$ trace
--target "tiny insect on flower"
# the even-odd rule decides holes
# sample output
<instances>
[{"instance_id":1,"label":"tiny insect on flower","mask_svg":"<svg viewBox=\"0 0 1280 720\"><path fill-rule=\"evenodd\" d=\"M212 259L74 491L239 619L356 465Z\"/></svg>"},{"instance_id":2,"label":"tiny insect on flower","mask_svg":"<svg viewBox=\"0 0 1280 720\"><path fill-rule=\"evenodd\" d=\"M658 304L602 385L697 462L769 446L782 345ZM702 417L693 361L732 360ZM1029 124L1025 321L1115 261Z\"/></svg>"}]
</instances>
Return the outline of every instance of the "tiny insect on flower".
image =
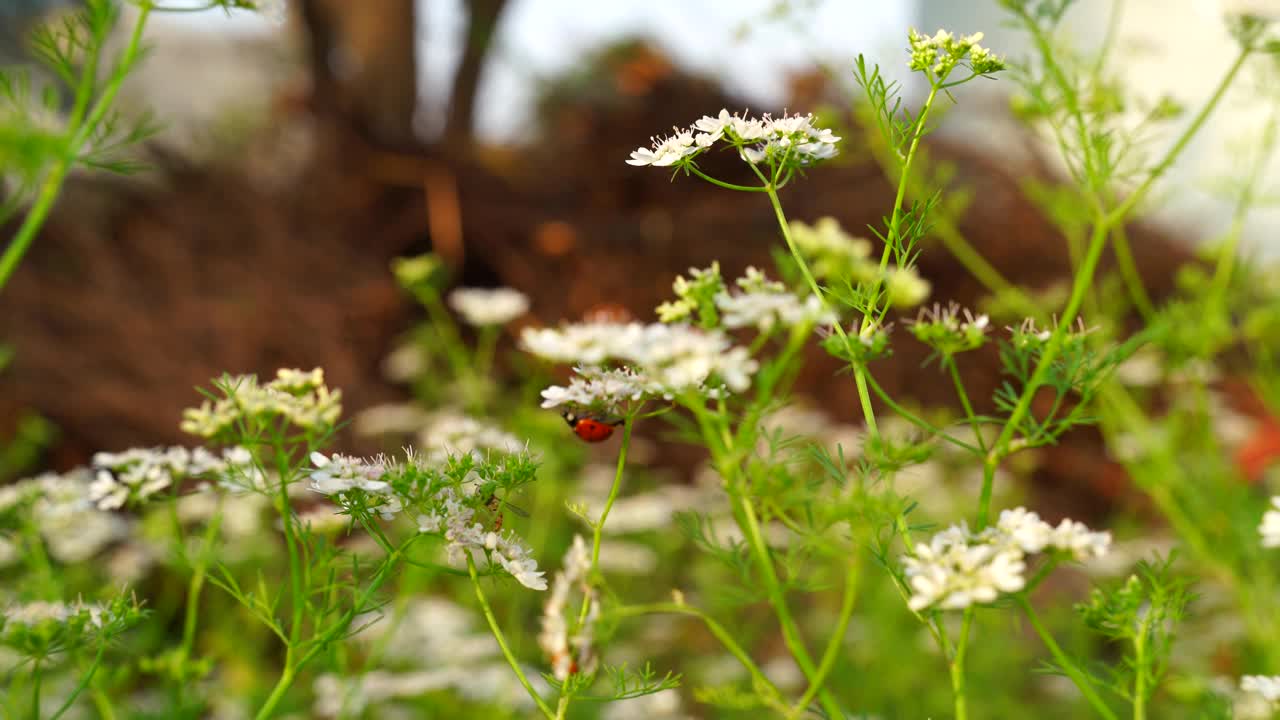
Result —
<instances>
[{"instance_id":1,"label":"tiny insect on flower","mask_svg":"<svg viewBox=\"0 0 1280 720\"><path fill-rule=\"evenodd\" d=\"M608 421L594 416L581 416L571 412L566 412L562 415L576 435L586 442L597 443L608 439L613 433L615 428L624 422L620 420Z\"/></svg>"}]
</instances>

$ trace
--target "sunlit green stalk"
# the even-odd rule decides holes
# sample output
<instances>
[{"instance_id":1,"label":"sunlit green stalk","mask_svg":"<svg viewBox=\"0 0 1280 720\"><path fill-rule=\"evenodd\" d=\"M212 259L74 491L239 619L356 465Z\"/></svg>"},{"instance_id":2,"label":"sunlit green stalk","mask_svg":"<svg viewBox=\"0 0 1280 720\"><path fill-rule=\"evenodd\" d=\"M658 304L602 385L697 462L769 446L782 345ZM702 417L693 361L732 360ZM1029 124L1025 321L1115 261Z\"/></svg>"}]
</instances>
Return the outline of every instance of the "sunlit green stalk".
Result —
<instances>
[{"instance_id":1,"label":"sunlit green stalk","mask_svg":"<svg viewBox=\"0 0 1280 720\"><path fill-rule=\"evenodd\" d=\"M825 296L793 239L788 221L775 188L770 184L766 188L781 231L791 255L796 262L809 288L825 307L829 307ZM851 362L864 420L872 437L879 436L874 410L871 404L867 384L865 368L859 363ZM849 347L851 342L843 328L842 323L837 322L832 326L845 345Z\"/></svg>"},{"instance_id":2,"label":"sunlit green stalk","mask_svg":"<svg viewBox=\"0 0 1280 720\"><path fill-rule=\"evenodd\" d=\"M50 720L58 720L71 708L75 701L91 682L101 664L108 643L103 639L99 644L98 650L90 666L83 674L79 682L55 713L51 716Z\"/></svg>"},{"instance_id":3,"label":"sunlit green stalk","mask_svg":"<svg viewBox=\"0 0 1280 720\"><path fill-rule=\"evenodd\" d=\"M952 657L949 663L949 668L953 692L955 715L956 720L967 720L967 698L965 676L965 662L971 626L974 615L974 606L968 606L964 612L961 632Z\"/></svg>"},{"instance_id":4,"label":"sunlit green stalk","mask_svg":"<svg viewBox=\"0 0 1280 720\"><path fill-rule=\"evenodd\" d=\"M729 653L739 661L751 677L754 685L768 693L770 704L780 711L788 710L782 702L782 693L764 673L737 641L732 633L716 620L697 608L683 603L653 603L647 604L621 606L610 613L617 617L624 617L663 613L680 614L698 618Z\"/></svg>"},{"instance_id":5,"label":"sunlit green stalk","mask_svg":"<svg viewBox=\"0 0 1280 720\"><path fill-rule=\"evenodd\" d=\"M96 103L85 118L96 77L101 47L100 42L88 53L77 90L75 103L68 118L67 130L68 142L46 175L37 198L0 259L0 292L4 288L47 219L61 191L68 173L77 159L82 148L89 142L109 111L129 70L139 57L142 47L142 33L152 8L150 2L139 3L139 14L128 43L115 70Z\"/></svg>"},{"instance_id":6,"label":"sunlit green stalk","mask_svg":"<svg viewBox=\"0 0 1280 720\"><path fill-rule=\"evenodd\" d=\"M845 580L840 609L835 626L832 630L816 671L806 691L791 709L787 717L798 718L803 714L823 686L839 656L851 618L856 600L860 570L860 561L855 557L849 559Z\"/></svg>"},{"instance_id":7,"label":"sunlit green stalk","mask_svg":"<svg viewBox=\"0 0 1280 720\"><path fill-rule=\"evenodd\" d=\"M1015 597L1024 610L1030 622L1060 667L1074 683L1097 713L1107 720L1119 720L1115 714L1099 695L1088 678L1062 650L1049 631L1043 624L1025 594L1020 594Z\"/></svg>"},{"instance_id":8,"label":"sunlit green stalk","mask_svg":"<svg viewBox=\"0 0 1280 720\"><path fill-rule=\"evenodd\" d=\"M620 492L628 452L630 443L634 419L634 415L629 415L624 419L622 439L615 471L615 476L606 501L599 517L593 524L593 535L591 557L591 573L598 572L599 560L603 531L606 520ZM586 621L590 606L590 598L584 598L578 619L578 626L581 627Z\"/></svg>"},{"instance_id":9,"label":"sunlit green stalk","mask_svg":"<svg viewBox=\"0 0 1280 720\"><path fill-rule=\"evenodd\" d=\"M481 606L484 615L497 642L505 658L520 682L544 716L552 720L556 719L557 715L534 688L516 659L507 642L480 584L474 561L468 553L467 558L468 569L476 596Z\"/></svg>"}]
</instances>

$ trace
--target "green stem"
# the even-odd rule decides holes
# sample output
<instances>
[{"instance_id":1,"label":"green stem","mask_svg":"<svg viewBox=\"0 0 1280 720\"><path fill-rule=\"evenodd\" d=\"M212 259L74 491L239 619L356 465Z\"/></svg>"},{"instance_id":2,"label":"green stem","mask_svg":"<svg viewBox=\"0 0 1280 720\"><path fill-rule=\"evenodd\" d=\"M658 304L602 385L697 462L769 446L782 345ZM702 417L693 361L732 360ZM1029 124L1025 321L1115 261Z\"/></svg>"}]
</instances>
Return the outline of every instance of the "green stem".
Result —
<instances>
[{"instance_id":1,"label":"green stem","mask_svg":"<svg viewBox=\"0 0 1280 720\"><path fill-rule=\"evenodd\" d=\"M851 559L847 568L840 610L836 624L830 635L817 669L806 691L793 707L788 715L789 718L798 718L808 707L823 686L826 679L836 662L850 622L855 603L860 572L860 563L855 559Z\"/></svg>"},{"instance_id":2,"label":"green stem","mask_svg":"<svg viewBox=\"0 0 1280 720\"><path fill-rule=\"evenodd\" d=\"M988 456L987 468L981 492L977 524L979 530L986 527L989 514L994 474L991 459L1006 456L1013 436L1028 412L1036 391L1042 385L1059 353L1071 325L1074 321L1091 283L1108 236L1106 222L1101 222L1095 225L1084 261L1074 280L1072 291L1062 317L1053 330L1034 372L1024 388L1015 407Z\"/></svg>"},{"instance_id":3,"label":"green stem","mask_svg":"<svg viewBox=\"0 0 1280 720\"><path fill-rule=\"evenodd\" d=\"M1125 223L1120 221L1115 227L1112 239L1114 252L1116 256L1118 269L1135 307L1146 323L1150 324L1154 319L1156 311L1153 303L1146 289L1132 254Z\"/></svg>"},{"instance_id":4,"label":"green stem","mask_svg":"<svg viewBox=\"0 0 1280 720\"><path fill-rule=\"evenodd\" d=\"M1225 297L1237 257L1239 241L1243 233L1243 225L1248 212L1254 204L1259 183L1274 154L1277 144L1277 134L1280 124L1280 104L1273 107L1264 129L1259 151L1255 155L1254 162L1247 180L1234 209L1232 223L1225 243L1220 253L1213 279L1213 296L1219 299Z\"/></svg>"},{"instance_id":5,"label":"green stem","mask_svg":"<svg viewBox=\"0 0 1280 720\"><path fill-rule=\"evenodd\" d=\"M605 504L597 521L593 523L593 536L590 573L594 574L598 572L599 558L602 541L603 528L610 512L620 492L626 460L631 438L634 416L629 414L624 420L623 433L614 479ZM578 626L581 627L586 620L590 606L590 597L584 597L578 620Z\"/></svg>"},{"instance_id":6,"label":"green stem","mask_svg":"<svg viewBox=\"0 0 1280 720\"><path fill-rule=\"evenodd\" d=\"M1100 697L1088 678L1071 660L1063 651L1043 624L1025 594L1020 594L1015 597L1024 610L1033 627L1053 656L1060 667L1076 685L1098 714L1108 720L1119 720L1115 714Z\"/></svg>"},{"instance_id":7,"label":"green stem","mask_svg":"<svg viewBox=\"0 0 1280 720\"><path fill-rule=\"evenodd\" d=\"M790 230L788 221L775 188L769 184L766 189L782 234L791 255L796 262L808 286L825 308L829 309L825 295L795 243ZM851 362L863 415L870 434L874 437L879 435L874 410L871 404L867 385L866 370L863 366L855 362ZM848 348L851 342L844 330L841 322L837 321L833 326L835 331Z\"/></svg>"},{"instance_id":8,"label":"green stem","mask_svg":"<svg viewBox=\"0 0 1280 720\"><path fill-rule=\"evenodd\" d=\"M699 177L713 184L726 189L744 192L766 192L770 188L767 186L747 186L730 183L717 179L702 172L696 166L688 165L688 170Z\"/></svg>"},{"instance_id":9,"label":"green stem","mask_svg":"<svg viewBox=\"0 0 1280 720\"><path fill-rule=\"evenodd\" d=\"M41 658L35 658L32 670L32 697L31 704L32 720L41 720L40 713L41 691L42 672L40 666Z\"/></svg>"},{"instance_id":10,"label":"green stem","mask_svg":"<svg viewBox=\"0 0 1280 720\"><path fill-rule=\"evenodd\" d=\"M886 274L890 253L901 240L902 209L913 163L923 136L927 119L939 89L938 83L931 83L930 91L916 118L912 128L912 139L907 153L902 165L884 248L880 264L880 278Z\"/></svg>"},{"instance_id":11,"label":"green stem","mask_svg":"<svg viewBox=\"0 0 1280 720\"><path fill-rule=\"evenodd\" d=\"M738 660L748 672L756 686L768 692L772 703L779 709L787 709L782 702L782 693L756 664L728 630L716 620L697 608L681 603L654 603L638 605L622 606L613 611L613 616L624 617L661 613L682 614L700 619L707 628L726 650Z\"/></svg>"},{"instance_id":12,"label":"green stem","mask_svg":"<svg viewBox=\"0 0 1280 720\"><path fill-rule=\"evenodd\" d=\"M984 455L987 451L984 438L981 431L981 426L977 416L972 407L953 356L949 355L944 355L943 362L947 367L963 409L972 427L977 444Z\"/></svg>"},{"instance_id":13,"label":"green stem","mask_svg":"<svg viewBox=\"0 0 1280 720\"><path fill-rule=\"evenodd\" d=\"M500 647L505 658L520 682L545 717L556 720L557 715L533 687L509 647L502 632L480 584L474 561L468 552L467 559L468 569L475 592L483 612L492 632Z\"/></svg>"},{"instance_id":14,"label":"green stem","mask_svg":"<svg viewBox=\"0 0 1280 720\"><path fill-rule=\"evenodd\" d=\"M771 555L763 536L754 508L748 498L740 492L734 497L738 504L738 511L746 538L760 568L770 602L773 606L782 631L784 642L810 685L814 685L817 677L816 667L808 650L805 646L798 627L788 607L784 591L776 573ZM819 686L820 697L824 709L831 718L843 716L834 699L826 689Z\"/></svg>"},{"instance_id":15,"label":"green stem","mask_svg":"<svg viewBox=\"0 0 1280 720\"><path fill-rule=\"evenodd\" d=\"M308 650L296 661L296 648L292 645L286 646L286 657L281 675L271 693L255 716L255 720L265 720L271 717L296 678L298 672L305 667L321 652L341 634L346 632L357 615L366 611L369 600L381 587L389 576L392 569L397 566L407 550L420 536L415 534L400 545L386 558L368 586L341 618L321 634L307 642Z\"/></svg>"},{"instance_id":16,"label":"green stem","mask_svg":"<svg viewBox=\"0 0 1280 720\"><path fill-rule=\"evenodd\" d=\"M969 635L974 613L974 608L970 606L965 609L961 632L949 667L954 699L955 716L956 720L967 720L967 701L964 664L966 656Z\"/></svg>"},{"instance_id":17,"label":"green stem","mask_svg":"<svg viewBox=\"0 0 1280 720\"><path fill-rule=\"evenodd\" d=\"M104 639L99 644L99 648L92 663L77 685L59 708L53 715L50 720L58 720L72 706L74 702L90 683L100 666L108 643Z\"/></svg>"},{"instance_id":18,"label":"green stem","mask_svg":"<svg viewBox=\"0 0 1280 720\"><path fill-rule=\"evenodd\" d=\"M1135 682L1133 706L1133 720L1146 720L1146 704L1148 691L1146 685L1146 640L1152 613L1148 612L1143 616L1134 639L1135 654L1134 661Z\"/></svg>"},{"instance_id":19,"label":"green stem","mask_svg":"<svg viewBox=\"0 0 1280 720\"><path fill-rule=\"evenodd\" d=\"M1142 184L1119 205L1106 216L1106 225L1123 222L1130 212L1146 195L1158 179L1171 167L1212 113L1242 68L1254 49L1250 46L1244 46L1209 98L1188 126L1162 159L1152 170Z\"/></svg>"}]
</instances>

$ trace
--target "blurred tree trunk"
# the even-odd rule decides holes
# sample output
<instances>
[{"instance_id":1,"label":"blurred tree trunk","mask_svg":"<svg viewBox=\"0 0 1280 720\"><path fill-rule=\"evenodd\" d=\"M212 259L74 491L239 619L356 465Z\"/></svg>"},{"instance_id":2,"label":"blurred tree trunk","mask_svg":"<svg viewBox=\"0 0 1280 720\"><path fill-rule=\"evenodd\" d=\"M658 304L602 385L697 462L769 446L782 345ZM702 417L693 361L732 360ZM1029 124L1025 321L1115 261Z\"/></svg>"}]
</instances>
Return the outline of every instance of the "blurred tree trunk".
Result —
<instances>
[{"instance_id":1,"label":"blurred tree trunk","mask_svg":"<svg viewBox=\"0 0 1280 720\"><path fill-rule=\"evenodd\" d=\"M454 76L449 99L449 109L443 136L444 142L451 148L464 149L470 146L474 134L475 120L475 100L486 63L502 15L508 4L508 0L470 0L466 4L468 16L465 32L465 41L457 70Z\"/></svg>"},{"instance_id":2,"label":"blurred tree trunk","mask_svg":"<svg viewBox=\"0 0 1280 720\"><path fill-rule=\"evenodd\" d=\"M352 124L376 142L394 145L415 145L414 119L417 102L415 0L301 0L300 12L308 37L315 108L317 112L337 116Z\"/></svg>"}]
</instances>

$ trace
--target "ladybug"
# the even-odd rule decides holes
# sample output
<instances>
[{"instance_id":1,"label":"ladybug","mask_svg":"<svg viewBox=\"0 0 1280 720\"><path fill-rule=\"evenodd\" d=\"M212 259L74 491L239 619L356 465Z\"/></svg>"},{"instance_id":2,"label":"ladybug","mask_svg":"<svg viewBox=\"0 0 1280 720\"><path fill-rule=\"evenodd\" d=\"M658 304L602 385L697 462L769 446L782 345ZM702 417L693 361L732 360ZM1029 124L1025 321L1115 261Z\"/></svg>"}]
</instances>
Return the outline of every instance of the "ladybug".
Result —
<instances>
[{"instance_id":1,"label":"ladybug","mask_svg":"<svg viewBox=\"0 0 1280 720\"><path fill-rule=\"evenodd\" d=\"M608 421L592 416L580 416L570 412L566 412L562 415L576 435L586 442L595 443L601 442L609 438L613 433L615 428L623 423L623 420Z\"/></svg>"}]
</instances>

